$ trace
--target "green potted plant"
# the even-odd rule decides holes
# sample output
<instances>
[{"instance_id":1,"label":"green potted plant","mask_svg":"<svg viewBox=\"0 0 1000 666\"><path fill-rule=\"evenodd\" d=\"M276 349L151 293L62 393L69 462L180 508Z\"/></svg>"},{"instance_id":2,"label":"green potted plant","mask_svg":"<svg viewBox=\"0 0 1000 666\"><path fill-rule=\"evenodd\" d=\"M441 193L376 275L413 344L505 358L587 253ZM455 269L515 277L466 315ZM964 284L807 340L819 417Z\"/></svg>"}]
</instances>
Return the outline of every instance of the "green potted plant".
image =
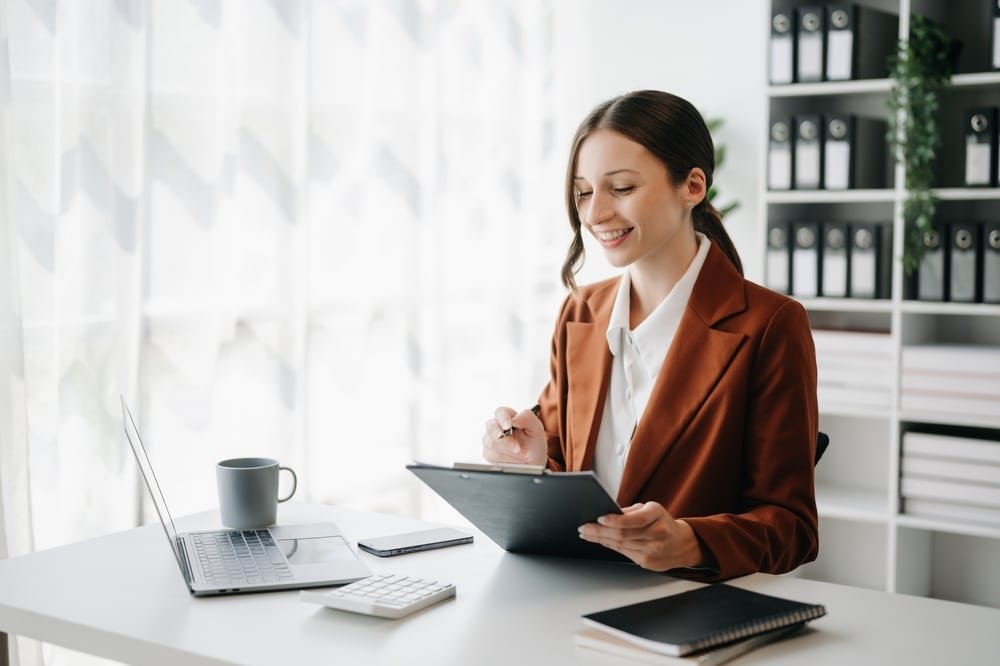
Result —
<instances>
[{"instance_id":1,"label":"green potted plant","mask_svg":"<svg viewBox=\"0 0 1000 666\"><path fill-rule=\"evenodd\" d=\"M904 243L903 265L907 274L912 274L919 264L924 251L923 235L932 230L937 201L932 190L934 182L934 160L942 138L939 112L943 98L949 87L960 42L951 40L938 24L922 16L912 15L908 40L899 40L896 52L889 60L892 84L888 100L889 114L889 144L897 162L904 164L906 197L903 208L906 232Z\"/></svg>"}]
</instances>

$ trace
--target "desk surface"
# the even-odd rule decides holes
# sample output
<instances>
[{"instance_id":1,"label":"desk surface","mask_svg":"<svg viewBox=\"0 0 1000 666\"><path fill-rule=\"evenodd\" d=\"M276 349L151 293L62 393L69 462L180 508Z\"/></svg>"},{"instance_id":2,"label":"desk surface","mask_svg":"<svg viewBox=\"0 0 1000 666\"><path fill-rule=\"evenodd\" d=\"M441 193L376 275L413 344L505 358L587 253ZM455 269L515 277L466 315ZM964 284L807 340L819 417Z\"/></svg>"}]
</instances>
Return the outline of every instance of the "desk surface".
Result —
<instances>
[{"instance_id":1,"label":"desk surface","mask_svg":"<svg viewBox=\"0 0 1000 666\"><path fill-rule=\"evenodd\" d=\"M396 621L334 611L298 601L298 592L276 592L196 599L189 595L158 524L0 562L0 631L28 636L133 664L329 664L333 662L363 664L619 664L636 663L575 647L573 639L582 614L685 590L697 585L652 573L627 565L506 554L479 532L474 544L384 559L361 553L373 572L396 572L450 580L458 586L457 598ZM829 612L800 636L760 648L738 659L738 664L901 664L998 663L1000 659L1000 610L798 579L757 574L733 581L737 585L776 595L824 604ZM282 504L278 520L287 523L334 520L353 544L360 538L422 528L426 524L389 515L361 513L308 504ZM217 513L209 512L179 520L180 530L217 526Z\"/></svg>"}]
</instances>

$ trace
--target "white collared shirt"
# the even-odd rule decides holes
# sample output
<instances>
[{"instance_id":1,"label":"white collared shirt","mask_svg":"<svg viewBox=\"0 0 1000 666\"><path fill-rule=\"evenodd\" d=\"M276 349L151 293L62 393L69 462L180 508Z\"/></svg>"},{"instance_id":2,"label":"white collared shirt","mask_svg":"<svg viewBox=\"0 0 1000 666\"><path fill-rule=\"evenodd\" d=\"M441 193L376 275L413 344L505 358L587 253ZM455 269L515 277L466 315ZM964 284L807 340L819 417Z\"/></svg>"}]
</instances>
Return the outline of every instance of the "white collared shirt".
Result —
<instances>
[{"instance_id":1,"label":"white collared shirt","mask_svg":"<svg viewBox=\"0 0 1000 666\"><path fill-rule=\"evenodd\" d=\"M629 326L631 276L627 270L622 275L613 307L606 336L612 357L610 382L597 439L594 466L595 474L612 497L616 498L634 432L648 402L656 379L674 337L696 281L709 250L710 240L703 234L697 233L699 244L697 252L686 271L666 297L633 332Z\"/></svg>"}]
</instances>

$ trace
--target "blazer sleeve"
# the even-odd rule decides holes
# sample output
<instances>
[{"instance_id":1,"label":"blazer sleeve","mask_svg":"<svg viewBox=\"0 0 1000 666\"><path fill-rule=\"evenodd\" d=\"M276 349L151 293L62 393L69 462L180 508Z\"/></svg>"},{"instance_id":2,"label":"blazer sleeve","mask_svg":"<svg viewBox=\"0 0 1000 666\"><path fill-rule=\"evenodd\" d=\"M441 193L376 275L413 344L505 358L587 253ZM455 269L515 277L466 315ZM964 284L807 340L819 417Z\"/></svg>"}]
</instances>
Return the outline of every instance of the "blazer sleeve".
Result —
<instances>
[{"instance_id":1,"label":"blazer sleeve","mask_svg":"<svg viewBox=\"0 0 1000 666\"><path fill-rule=\"evenodd\" d=\"M741 479L742 512L685 518L714 562L715 571L684 570L685 577L720 580L759 571L777 573L788 571L815 558L818 551L818 521L815 500L814 458L818 429L817 376L814 346L808 316L800 303L788 300L776 309L762 335L751 368L747 389L747 407L744 436L744 467Z\"/></svg>"}]
</instances>

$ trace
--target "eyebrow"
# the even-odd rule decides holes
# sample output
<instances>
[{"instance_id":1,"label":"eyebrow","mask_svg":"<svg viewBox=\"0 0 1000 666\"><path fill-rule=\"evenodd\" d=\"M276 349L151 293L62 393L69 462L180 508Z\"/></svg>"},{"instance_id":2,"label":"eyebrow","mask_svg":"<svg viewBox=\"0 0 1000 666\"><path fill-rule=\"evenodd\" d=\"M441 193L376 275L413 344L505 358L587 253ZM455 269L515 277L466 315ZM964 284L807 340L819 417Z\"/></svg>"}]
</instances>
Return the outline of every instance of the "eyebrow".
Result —
<instances>
[{"instance_id":1,"label":"eyebrow","mask_svg":"<svg viewBox=\"0 0 1000 666\"><path fill-rule=\"evenodd\" d=\"M621 173L633 173L638 174L639 172L635 170L631 169L618 169L612 171L606 172L602 175L607 176L612 176ZM572 180L585 180L585 178L581 176L575 176Z\"/></svg>"}]
</instances>

